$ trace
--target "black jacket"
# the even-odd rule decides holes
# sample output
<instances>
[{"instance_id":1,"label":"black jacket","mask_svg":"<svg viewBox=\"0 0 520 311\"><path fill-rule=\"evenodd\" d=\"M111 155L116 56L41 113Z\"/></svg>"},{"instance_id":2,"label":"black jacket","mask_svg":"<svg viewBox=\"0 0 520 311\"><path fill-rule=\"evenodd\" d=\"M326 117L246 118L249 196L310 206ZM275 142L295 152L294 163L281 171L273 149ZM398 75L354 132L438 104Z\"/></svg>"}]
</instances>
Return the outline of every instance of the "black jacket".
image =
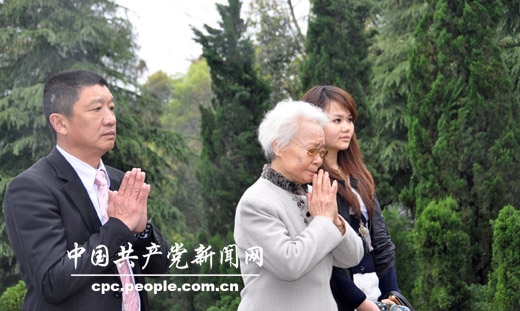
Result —
<instances>
[{"instance_id":1,"label":"black jacket","mask_svg":"<svg viewBox=\"0 0 520 311\"><path fill-rule=\"evenodd\" d=\"M385 226L379 202L376 195L374 195L374 212L370 227L370 233L373 250L373 255L376 272L379 278L385 275L394 264L395 260L395 246L392 241ZM348 221L350 220L349 210L351 205L341 196L337 194L338 211L343 218ZM350 178L351 186L357 190L357 185L358 181L354 178ZM344 181L339 181L343 185L344 187Z\"/></svg>"},{"instance_id":2,"label":"black jacket","mask_svg":"<svg viewBox=\"0 0 520 311\"><path fill-rule=\"evenodd\" d=\"M392 290L398 290L394 266L395 256L395 247L386 229L377 196L374 197L374 213L369 227L373 250L368 260L367 253L358 266L348 269L342 269L334 267L331 280L331 289L340 311L352 311L366 299L366 295L358 288L354 284L352 281L354 271L360 272L366 268L370 271L375 271L380 280L387 279L383 282L384 286L380 282L380 289L385 291L389 288L383 289L381 287L390 285ZM342 196L337 194L338 211L341 216L351 224L352 228L357 229L359 220L356 215L350 215L350 205ZM351 186L357 190L357 179L351 178ZM344 186L344 181L338 181Z\"/></svg>"}]
</instances>

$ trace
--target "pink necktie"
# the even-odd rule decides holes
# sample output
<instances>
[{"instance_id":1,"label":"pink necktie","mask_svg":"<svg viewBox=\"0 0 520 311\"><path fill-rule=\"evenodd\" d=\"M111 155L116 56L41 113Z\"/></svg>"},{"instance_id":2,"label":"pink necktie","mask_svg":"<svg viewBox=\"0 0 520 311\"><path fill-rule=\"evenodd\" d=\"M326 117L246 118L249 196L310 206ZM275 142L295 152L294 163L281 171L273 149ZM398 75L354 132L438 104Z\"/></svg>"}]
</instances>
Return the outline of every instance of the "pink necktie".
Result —
<instances>
[{"instance_id":1,"label":"pink necktie","mask_svg":"<svg viewBox=\"0 0 520 311\"><path fill-rule=\"evenodd\" d=\"M133 285L131 291L127 293L125 289L127 288L126 284L134 284L131 274L129 265L127 260L124 260L121 266L116 264L116 266L120 275L123 291L123 311L139 311L139 299L138 294ZM97 187L97 193L99 206L102 214L103 220L102 222L103 224L107 222L109 217L107 213L108 205L108 187L104 170L97 170L96 175L95 182L94 182Z\"/></svg>"}]
</instances>

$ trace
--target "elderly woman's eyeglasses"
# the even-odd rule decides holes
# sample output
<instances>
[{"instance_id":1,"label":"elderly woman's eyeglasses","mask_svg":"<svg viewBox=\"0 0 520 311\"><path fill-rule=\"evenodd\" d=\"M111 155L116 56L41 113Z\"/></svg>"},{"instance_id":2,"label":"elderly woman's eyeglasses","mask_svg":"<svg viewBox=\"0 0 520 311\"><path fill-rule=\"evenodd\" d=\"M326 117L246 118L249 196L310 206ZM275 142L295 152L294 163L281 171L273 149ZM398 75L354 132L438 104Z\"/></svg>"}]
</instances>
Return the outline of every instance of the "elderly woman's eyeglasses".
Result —
<instances>
[{"instance_id":1,"label":"elderly woman's eyeglasses","mask_svg":"<svg viewBox=\"0 0 520 311\"><path fill-rule=\"evenodd\" d=\"M306 150L309 157L315 157L317 153L318 154L319 154L322 159L325 157L328 152L328 150L324 148L320 149L316 148L307 149L307 147L296 142L291 140L291 142L292 142L298 146Z\"/></svg>"}]
</instances>

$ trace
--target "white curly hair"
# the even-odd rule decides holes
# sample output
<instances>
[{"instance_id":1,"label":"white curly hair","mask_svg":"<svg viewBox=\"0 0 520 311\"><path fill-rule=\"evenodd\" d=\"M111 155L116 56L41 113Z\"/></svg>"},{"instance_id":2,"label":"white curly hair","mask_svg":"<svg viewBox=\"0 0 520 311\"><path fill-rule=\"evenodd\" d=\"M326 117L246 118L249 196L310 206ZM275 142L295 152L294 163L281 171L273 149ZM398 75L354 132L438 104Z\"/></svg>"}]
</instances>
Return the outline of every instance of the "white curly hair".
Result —
<instances>
[{"instance_id":1,"label":"white curly hair","mask_svg":"<svg viewBox=\"0 0 520 311\"><path fill-rule=\"evenodd\" d=\"M266 158L269 162L274 159L275 155L273 147L275 140L279 149L282 149L289 144L299 129L302 120L306 120L316 122L323 128L329 120L326 112L320 108L309 103L301 101L295 101L290 100L280 102L271 110L266 113L258 129L258 139L263 149Z\"/></svg>"}]
</instances>

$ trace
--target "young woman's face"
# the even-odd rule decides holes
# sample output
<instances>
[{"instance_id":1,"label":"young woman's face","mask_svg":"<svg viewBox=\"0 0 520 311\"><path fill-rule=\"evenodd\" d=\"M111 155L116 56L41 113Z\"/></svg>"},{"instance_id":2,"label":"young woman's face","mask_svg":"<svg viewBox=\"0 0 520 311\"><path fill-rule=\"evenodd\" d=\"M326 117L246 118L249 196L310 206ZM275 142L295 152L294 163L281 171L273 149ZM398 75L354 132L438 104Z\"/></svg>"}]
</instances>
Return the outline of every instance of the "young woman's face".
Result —
<instances>
[{"instance_id":1,"label":"young woman's face","mask_svg":"<svg viewBox=\"0 0 520 311\"><path fill-rule=\"evenodd\" d=\"M351 112L345 109L336 102L331 102L327 110L329 118L329 123L324 128L326 147L329 151L338 151L347 149L354 134L354 124L352 118Z\"/></svg>"}]
</instances>

